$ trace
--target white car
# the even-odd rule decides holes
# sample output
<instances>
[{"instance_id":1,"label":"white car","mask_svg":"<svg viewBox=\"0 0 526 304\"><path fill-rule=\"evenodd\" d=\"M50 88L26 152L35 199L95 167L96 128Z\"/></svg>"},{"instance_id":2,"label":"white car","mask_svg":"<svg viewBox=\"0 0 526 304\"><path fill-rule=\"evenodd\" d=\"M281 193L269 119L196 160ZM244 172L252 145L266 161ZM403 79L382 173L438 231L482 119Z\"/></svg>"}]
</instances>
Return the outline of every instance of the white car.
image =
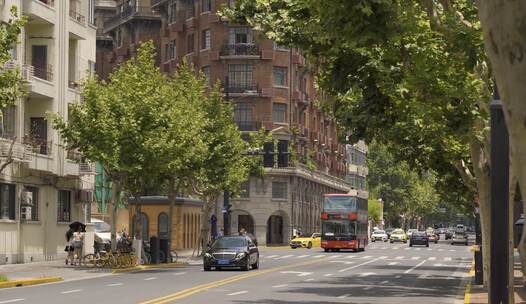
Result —
<instances>
[{"instance_id":1,"label":"white car","mask_svg":"<svg viewBox=\"0 0 526 304\"><path fill-rule=\"evenodd\" d=\"M386 242L388 241L388 237L385 231L383 230L377 230L373 232L371 239L372 242L378 241L382 241Z\"/></svg>"},{"instance_id":2,"label":"white car","mask_svg":"<svg viewBox=\"0 0 526 304\"><path fill-rule=\"evenodd\" d=\"M96 241L102 243L110 243L111 239L111 226L107 223L99 219L93 218L91 218L91 223L94 224L95 240Z\"/></svg>"},{"instance_id":3,"label":"white car","mask_svg":"<svg viewBox=\"0 0 526 304\"><path fill-rule=\"evenodd\" d=\"M463 244L467 246L468 244L468 235L464 233L455 233L454 235L453 233L451 244L453 245L457 243Z\"/></svg>"}]
</instances>

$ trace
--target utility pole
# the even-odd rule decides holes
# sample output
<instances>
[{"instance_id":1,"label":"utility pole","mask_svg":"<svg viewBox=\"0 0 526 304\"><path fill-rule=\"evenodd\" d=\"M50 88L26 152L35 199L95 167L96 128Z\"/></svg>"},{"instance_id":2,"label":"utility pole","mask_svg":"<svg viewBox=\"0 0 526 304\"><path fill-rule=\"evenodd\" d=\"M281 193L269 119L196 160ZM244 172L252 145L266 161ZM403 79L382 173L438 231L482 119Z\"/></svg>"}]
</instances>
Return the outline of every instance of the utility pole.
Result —
<instances>
[{"instance_id":1,"label":"utility pole","mask_svg":"<svg viewBox=\"0 0 526 304\"><path fill-rule=\"evenodd\" d=\"M508 272L510 260L509 257L509 188L509 138L497 85L495 83L493 99L490 105L491 113L491 220L490 265L489 304L509 304L510 285Z\"/></svg>"}]
</instances>

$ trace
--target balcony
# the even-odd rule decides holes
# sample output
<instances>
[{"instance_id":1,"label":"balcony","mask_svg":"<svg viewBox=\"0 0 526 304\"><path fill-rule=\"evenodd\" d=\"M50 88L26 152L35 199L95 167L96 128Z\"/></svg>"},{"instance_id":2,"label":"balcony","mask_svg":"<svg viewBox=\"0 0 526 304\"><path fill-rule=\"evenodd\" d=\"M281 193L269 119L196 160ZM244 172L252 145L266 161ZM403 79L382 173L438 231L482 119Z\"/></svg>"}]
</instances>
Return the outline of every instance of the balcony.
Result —
<instances>
[{"instance_id":1,"label":"balcony","mask_svg":"<svg viewBox=\"0 0 526 304\"><path fill-rule=\"evenodd\" d=\"M45 155L51 155L52 151L52 141L48 141L45 139L41 139L28 137L24 137L24 144L30 146L31 152L36 154Z\"/></svg>"},{"instance_id":2,"label":"balcony","mask_svg":"<svg viewBox=\"0 0 526 304\"><path fill-rule=\"evenodd\" d=\"M133 18L137 18L149 20L161 20L160 15L153 12L151 7L149 6L144 7L140 6L127 6L124 10L113 17L108 19L104 24L104 31L107 32L112 30L124 23L125 23Z\"/></svg>"},{"instance_id":3,"label":"balcony","mask_svg":"<svg viewBox=\"0 0 526 304\"><path fill-rule=\"evenodd\" d=\"M70 10L69 13L70 18L74 20L79 23L84 24L85 24L85 16L74 10Z\"/></svg>"},{"instance_id":4,"label":"balcony","mask_svg":"<svg viewBox=\"0 0 526 304\"><path fill-rule=\"evenodd\" d=\"M10 152L12 158L16 161L24 162L28 162L32 160L32 149L30 146L16 141L13 144L13 139L4 138L0 138L0 157L5 158L9 157Z\"/></svg>"},{"instance_id":5,"label":"balcony","mask_svg":"<svg viewBox=\"0 0 526 304\"><path fill-rule=\"evenodd\" d=\"M229 84L225 90L229 93L227 94L242 95L259 95L259 88L257 84Z\"/></svg>"},{"instance_id":6,"label":"balcony","mask_svg":"<svg viewBox=\"0 0 526 304\"><path fill-rule=\"evenodd\" d=\"M252 44L226 44L221 47L220 53L220 57L236 57L240 56L249 58L260 59L260 50L258 45Z\"/></svg>"},{"instance_id":7,"label":"balcony","mask_svg":"<svg viewBox=\"0 0 526 304\"><path fill-rule=\"evenodd\" d=\"M257 131L261 129L262 127L262 123L259 121L236 121L236 123L240 131L248 132L251 131Z\"/></svg>"},{"instance_id":8,"label":"balcony","mask_svg":"<svg viewBox=\"0 0 526 304\"><path fill-rule=\"evenodd\" d=\"M29 24L54 24L56 20L55 4L53 0L24 0L23 7L23 13L29 16Z\"/></svg>"},{"instance_id":9,"label":"balcony","mask_svg":"<svg viewBox=\"0 0 526 304\"><path fill-rule=\"evenodd\" d=\"M19 70L23 80L27 83L29 83L32 81L34 73L34 67L30 65L24 64L14 61L10 60L12 61L9 61L4 65L5 69L17 69Z\"/></svg>"},{"instance_id":10,"label":"balcony","mask_svg":"<svg viewBox=\"0 0 526 304\"><path fill-rule=\"evenodd\" d=\"M47 81L53 81L53 66L50 64L48 64L42 67L33 67L33 76Z\"/></svg>"},{"instance_id":11,"label":"balcony","mask_svg":"<svg viewBox=\"0 0 526 304\"><path fill-rule=\"evenodd\" d=\"M79 152L75 150L68 150L66 155L67 163L66 161L65 175L88 175L95 174L95 165L86 161L85 157Z\"/></svg>"}]
</instances>

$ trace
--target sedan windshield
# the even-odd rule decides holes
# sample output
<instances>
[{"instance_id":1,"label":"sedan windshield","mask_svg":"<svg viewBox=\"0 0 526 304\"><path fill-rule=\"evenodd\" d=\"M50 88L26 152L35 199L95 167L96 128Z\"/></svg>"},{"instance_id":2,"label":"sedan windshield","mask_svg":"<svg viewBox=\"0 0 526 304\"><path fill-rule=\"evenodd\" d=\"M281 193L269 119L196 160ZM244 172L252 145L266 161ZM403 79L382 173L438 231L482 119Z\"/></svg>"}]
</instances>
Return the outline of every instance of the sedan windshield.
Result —
<instances>
[{"instance_id":1,"label":"sedan windshield","mask_svg":"<svg viewBox=\"0 0 526 304\"><path fill-rule=\"evenodd\" d=\"M247 240L244 238L240 237L237 237L233 238L221 238L215 241L212 246L213 249L224 248L229 248L246 247L247 245Z\"/></svg>"},{"instance_id":2,"label":"sedan windshield","mask_svg":"<svg viewBox=\"0 0 526 304\"><path fill-rule=\"evenodd\" d=\"M378 230L374 232L372 233L374 234L384 234L386 233L382 230Z\"/></svg>"}]
</instances>

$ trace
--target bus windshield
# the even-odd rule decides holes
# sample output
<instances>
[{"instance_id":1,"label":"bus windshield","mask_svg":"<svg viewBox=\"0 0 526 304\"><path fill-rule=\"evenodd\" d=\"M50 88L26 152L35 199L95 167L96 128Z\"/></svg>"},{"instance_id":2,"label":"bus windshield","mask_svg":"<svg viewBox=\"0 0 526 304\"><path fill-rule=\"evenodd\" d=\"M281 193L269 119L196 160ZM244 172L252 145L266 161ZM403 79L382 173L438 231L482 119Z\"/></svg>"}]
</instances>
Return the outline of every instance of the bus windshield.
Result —
<instances>
[{"instance_id":1,"label":"bus windshield","mask_svg":"<svg viewBox=\"0 0 526 304\"><path fill-rule=\"evenodd\" d=\"M324 221L322 225L322 235L330 237L339 237L352 236L356 234L356 227L355 222L347 221Z\"/></svg>"},{"instance_id":2,"label":"bus windshield","mask_svg":"<svg viewBox=\"0 0 526 304\"><path fill-rule=\"evenodd\" d=\"M348 196L328 196L324 198L326 199L325 200L323 208L325 212L326 211L351 212L356 211L356 200L354 197Z\"/></svg>"}]
</instances>

